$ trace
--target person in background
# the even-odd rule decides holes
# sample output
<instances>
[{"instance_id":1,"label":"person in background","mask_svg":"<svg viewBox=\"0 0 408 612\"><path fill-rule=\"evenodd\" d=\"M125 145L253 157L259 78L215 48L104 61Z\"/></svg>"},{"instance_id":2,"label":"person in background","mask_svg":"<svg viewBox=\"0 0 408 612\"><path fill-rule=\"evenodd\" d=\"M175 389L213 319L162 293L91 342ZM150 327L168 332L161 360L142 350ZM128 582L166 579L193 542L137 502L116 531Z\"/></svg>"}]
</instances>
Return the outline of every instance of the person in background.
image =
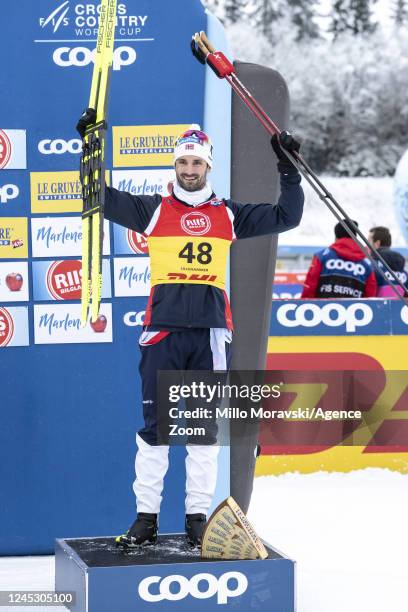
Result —
<instances>
[{"instance_id":1,"label":"person in background","mask_svg":"<svg viewBox=\"0 0 408 612\"><path fill-rule=\"evenodd\" d=\"M408 288L408 276L405 270L405 259L400 253L390 248L392 243L392 239L390 231L387 227L379 226L370 229L368 239L371 245L377 249L379 253L403 285ZM377 290L377 297L393 298L397 298L396 294L380 273L376 270ZM395 285L398 292L402 295L403 291L401 287L397 285L389 272L385 270L380 260L377 265L383 270L385 275L393 285Z\"/></svg>"},{"instance_id":2,"label":"person in background","mask_svg":"<svg viewBox=\"0 0 408 612\"><path fill-rule=\"evenodd\" d=\"M333 299L375 297L377 293L377 282L373 267L363 250L354 242L340 222L334 227L335 242L328 247L319 251L314 255L306 277L301 298L328 298ZM343 223L349 227L354 235L351 223L344 219ZM358 227L357 221L352 222Z\"/></svg>"}]
</instances>

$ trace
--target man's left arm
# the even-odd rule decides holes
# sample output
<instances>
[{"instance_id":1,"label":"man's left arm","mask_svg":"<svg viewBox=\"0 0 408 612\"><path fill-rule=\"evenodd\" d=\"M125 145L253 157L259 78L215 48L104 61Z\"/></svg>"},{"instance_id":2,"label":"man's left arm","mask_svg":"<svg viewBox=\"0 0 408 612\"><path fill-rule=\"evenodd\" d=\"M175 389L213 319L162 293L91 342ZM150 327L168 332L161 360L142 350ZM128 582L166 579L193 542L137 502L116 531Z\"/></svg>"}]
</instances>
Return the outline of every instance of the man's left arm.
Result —
<instances>
[{"instance_id":1,"label":"man's left arm","mask_svg":"<svg viewBox=\"0 0 408 612\"><path fill-rule=\"evenodd\" d=\"M297 169L285 154L284 148L294 154L299 153L300 143L287 132L282 132L280 136L272 137L271 143L278 160L277 166L280 176L280 183L281 193L277 204L273 205L269 203L261 204L241 204L227 199L226 204L233 214L235 235L239 239L283 232L291 229L299 225L303 213L304 195L300 185L301 177Z\"/></svg>"},{"instance_id":2,"label":"man's left arm","mask_svg":"<svg viewBox=\"0 0 408 612\"><path fill-rule=\"evenodd\" d=\"M269 203L253 204L243 204L227 200L226 204L233 214L234 218L234 231L238 239L277 233L283 232L291 229L299 225L303 213L304 195L300 183L301 179L300 175L297 171L289 173L281 173L280 177L281 193L277 204L273 205Z\"/></svg>"}]
</instances>

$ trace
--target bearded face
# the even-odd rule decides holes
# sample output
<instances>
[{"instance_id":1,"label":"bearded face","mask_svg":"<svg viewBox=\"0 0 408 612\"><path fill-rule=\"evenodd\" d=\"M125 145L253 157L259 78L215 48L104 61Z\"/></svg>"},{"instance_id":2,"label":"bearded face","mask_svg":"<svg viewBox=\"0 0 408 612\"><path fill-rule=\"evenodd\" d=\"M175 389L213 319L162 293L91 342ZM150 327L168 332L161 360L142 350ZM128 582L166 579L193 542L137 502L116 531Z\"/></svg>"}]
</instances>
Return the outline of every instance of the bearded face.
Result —
<instances>
[{"instance_id":1,"label":"bearded face","mask_svg":"<svg viewBox=\"0 0 408 612\"><path fill-rule=\"evenodd\" d=\"M180 186L187 191L191 192L198 191L204 188L207 180L208 164L202 159L195 156L187 155L176 160L175 167L177 180Z\"/></svg>"}]
</instances>

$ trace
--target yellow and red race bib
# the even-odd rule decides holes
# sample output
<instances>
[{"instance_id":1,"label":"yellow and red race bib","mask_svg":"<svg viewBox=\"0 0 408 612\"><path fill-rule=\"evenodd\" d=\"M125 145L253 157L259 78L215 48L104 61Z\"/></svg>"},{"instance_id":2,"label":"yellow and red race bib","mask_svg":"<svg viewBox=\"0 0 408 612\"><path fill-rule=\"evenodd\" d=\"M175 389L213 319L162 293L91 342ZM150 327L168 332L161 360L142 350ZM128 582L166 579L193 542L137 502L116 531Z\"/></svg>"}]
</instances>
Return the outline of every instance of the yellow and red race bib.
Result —
<instances>
[{"instance_id":1,"label":"yellow and red race bib","mask_svg":"<svg viewBox=\"0 0 408 612\"><path fill-rule=\"evenodd\" d=\"M196 208L188 208L172 197L163 198L157 220L148 237L151 271L151 285L175 283L206 284L225 290L226 267L229 250L233 237L233 226L224 203L218 200L212 200Z\"/></svg>"}]
</instances>

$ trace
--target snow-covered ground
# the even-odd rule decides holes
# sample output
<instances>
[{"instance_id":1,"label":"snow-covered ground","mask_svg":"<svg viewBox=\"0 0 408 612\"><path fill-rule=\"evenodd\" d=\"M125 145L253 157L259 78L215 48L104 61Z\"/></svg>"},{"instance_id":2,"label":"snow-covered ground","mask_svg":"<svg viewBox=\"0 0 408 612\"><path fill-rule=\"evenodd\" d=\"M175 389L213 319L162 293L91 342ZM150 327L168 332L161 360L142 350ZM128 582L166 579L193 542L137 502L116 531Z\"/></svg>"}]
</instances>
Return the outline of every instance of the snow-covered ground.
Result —
<instances>
[{"instance_id":1,"label":"snow-covered ground","mask_svg":"<svg viewBox=\"0 0 408 612\"><path fill-rule=\"evenodd\" d=\"M408 476L382 469L366 469L345 474L320 472L308 475L288 474L277 477L261 477L256 479L249 515L250 519L261 536L297 562L297 590L298 612L406 612L408 597L408 566L406 558L408 547Z\"/></svg>"},{"instance_id":2,"label":"snow-covered ground","mask_svg":"<svg viewBox=\"0 0 408 612\"><path fill-rule=\"evenodd\" d=\"M408 565L406 559L408 547L408 476L386 470L367 469L344 474L323 472L307 475L292 473L277 477L269 476L256 478L249 516L259 534L278 549L297 561L297 612L406 612L408 596ZM54 590L54 558L43 557L7 557L0 559L0 590ZM46 607L47 612L61 612L64 608ZM12 607L9 612L23 612L28 608Z\"/></svg>"},{"instance_id":3,"label":"snow-covered ground","mask_svg":"<svg viewBox=\"0 0 408 612\"><path fill-rule=\"evenodd\" d=\"M360 228L366 236L371 228L375 226L386 226L390 229L395 247L406 245L401 233L394 210L393 179L389 177L342 178L334 177L322 177L322 181L350 217L358 222ZM336 220L332 214L322 202L309 185L303 179L302 183L305 193L305 210L301 225L289 232L281 234L279 238L279 245L328 245L334 238L333 230Z\"/></svg>"}]
</instances>

